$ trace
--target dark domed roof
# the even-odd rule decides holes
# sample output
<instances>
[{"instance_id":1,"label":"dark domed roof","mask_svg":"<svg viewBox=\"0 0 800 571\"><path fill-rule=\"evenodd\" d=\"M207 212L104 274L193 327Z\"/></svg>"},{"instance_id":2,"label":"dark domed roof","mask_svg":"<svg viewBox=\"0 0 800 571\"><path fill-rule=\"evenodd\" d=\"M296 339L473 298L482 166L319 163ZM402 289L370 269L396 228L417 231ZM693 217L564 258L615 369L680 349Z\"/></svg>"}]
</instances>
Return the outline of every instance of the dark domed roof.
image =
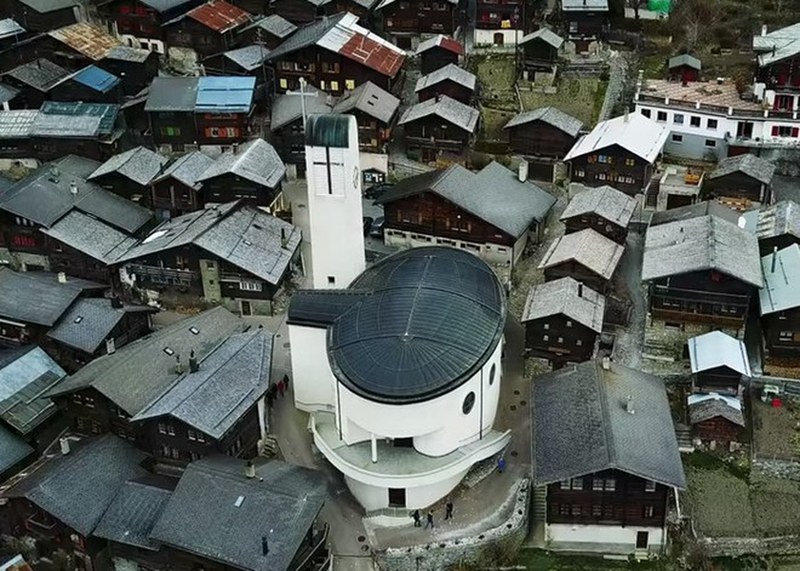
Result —
<instances>
[{"instance_id":1,"label":"dark domed roof","mask_svg":"<svg viewBox=\"0 0 800 571\"><path fill-rule=\"evenodd\" d=\"M359 395L374 401L394 403L421 402L444 394L462 384L484 365L502 337L506 312L504 291L497 277L489 266L471 253L444 247L423 247L404 251L389 257L363 272L351 285L351 289L369 292L337 318L330 327L328 335L329 357L334 374L344 384Z\"/></svg>"}]
</instances>

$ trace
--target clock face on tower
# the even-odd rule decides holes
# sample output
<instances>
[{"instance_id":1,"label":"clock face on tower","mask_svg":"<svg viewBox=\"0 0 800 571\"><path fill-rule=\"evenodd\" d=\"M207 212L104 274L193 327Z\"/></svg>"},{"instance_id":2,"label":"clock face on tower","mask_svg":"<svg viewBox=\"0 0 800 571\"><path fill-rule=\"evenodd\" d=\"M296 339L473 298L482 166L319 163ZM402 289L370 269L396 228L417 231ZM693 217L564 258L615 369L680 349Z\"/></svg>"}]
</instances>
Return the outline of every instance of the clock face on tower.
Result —
<instances>
[{"instance_id":1,"label":"clock face on tower","mask_svg":"<svg viewBox=\"0 0 800 571\"><path fill-rule=\"evenodd\" d=\"M359 186L359 170L357 166L355 166L353 172L353 184L354 188L358 188Z\"/></svg>"}]
</instances>

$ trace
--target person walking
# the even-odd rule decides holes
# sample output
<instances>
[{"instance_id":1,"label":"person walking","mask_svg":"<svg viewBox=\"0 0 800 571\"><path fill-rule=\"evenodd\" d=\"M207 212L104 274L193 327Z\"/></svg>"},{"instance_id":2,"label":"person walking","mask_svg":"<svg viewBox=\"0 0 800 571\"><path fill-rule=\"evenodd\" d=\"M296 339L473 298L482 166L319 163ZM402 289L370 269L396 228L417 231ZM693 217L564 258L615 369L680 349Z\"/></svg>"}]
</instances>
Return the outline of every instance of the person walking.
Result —
<instances>
[{"instance_id":1,"label":"person walking","mask_svg":"<svg viewBox=\"0 0 800 571\"><path fill-rule=\"evenodd\" d=\"M290 380L288 374L284 374L283 379L282 378L284 385L284 390L288 391L289 387L289 384Z\"/></svg>"},{"instance_id":2,"label":"person walking","mask_svg":"<svg viewBox=\"0 0 800 571\"><path fill-rule=\"evenodd\" d=\"M280 380L277 384L277 388L279 396L283 397L285 390L285 386L283 380Z\"/></svg>"},{"instance_id":3,"label":"person walking","mask_svg":"<svg viewBox=\"0 0 800 571\"><path fill-rule=\"evenodd\" d=\"M452 519L453 517L453 505L452 501L448 501L446 505L446 509L445 520Z\"/></svg>"},{"instance_id":4,"label":"person walking","mask_svg":"<svg viewBox=\"0 0 800 571\"><path fill-rule=\"evenodd\" d=\"M428 529L428 527L433 528L435 527L434 522L433 512L428 510L427 515L427 520L426 524L425 529Z\"/></svg>"},{"instance_id":5,"label":"person walking","mask_svg":"<svg viewBox=\"0 0 800 571\"><path fill-rule=\"evenodd\" d=\"M414 521L414 527L421 527L421 516L419 511L417 508L411 515Z\"/></svg>"},{"instance_id":6,"label":"person walking","mask_svg":"<svg viewBox=\"0 0 800 571\"><path fill-rule=\"evenodd\" d=\"M499 472L501 475L504 471L505 467L505 461L503 456L499 456L497 463Z\"/></svg>"}]
</instances>

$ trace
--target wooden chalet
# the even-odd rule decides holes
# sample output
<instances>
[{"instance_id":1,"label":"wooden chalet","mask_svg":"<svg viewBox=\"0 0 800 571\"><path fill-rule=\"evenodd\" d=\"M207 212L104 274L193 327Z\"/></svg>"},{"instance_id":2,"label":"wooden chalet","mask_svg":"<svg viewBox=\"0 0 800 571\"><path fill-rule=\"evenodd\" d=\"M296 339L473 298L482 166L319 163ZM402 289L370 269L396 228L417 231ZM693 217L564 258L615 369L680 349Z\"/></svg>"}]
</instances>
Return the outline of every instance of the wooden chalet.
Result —
<instances>
[{"instance_id":1,"label":"wooden chalet","mask_svg":"<svg viewBox=\"0 0 800 571\"><path fill-rule=\"evenodd\" d=\"M299 78L304 78L307 84L334 95L339 95L346 90L351 91L368 81L392 93L402 77L401 69L405 61L405 52L359 24L357 15L345 12L332 16L327 16L305 26L293 34L270 53L269 60L274 67L278 93L283 93L289 90L296 90L300 87Z\"/></svg>"},{"instance_id":2,"label":"wooden chalet","mask_svg":"<svg viewBox=\"0 0 800 571\"><path fill-rule=\"evenodd\" d=\"M633 195L647 190L656 168L656 164L661 154L670 130L640 114L627 114L598 123L591 132L579 139L563 160L570 166L570 180L589 186L601 186L609 184L626 193Z\"/></svg>"},{"instance_id":3,"label":"wooden chalet","mask_svg":"<svg viewBox=\"0 0 800 571\"><path fill-rule=\"evenodd\" d=\"M525 33L526 3L522 0L504 0L500 1L488 0L476 0L476 14L474 36L474 43L478 45L492 45L499 46L516 44Z\"/></svg>"},{"instance_id":4,"label":"wooden chalet","mask_svg":"<svg viewBox=\"0 0 800 571\"><path fill-rule=\"evenodd\" d=\"M359 146L362 152L377 153L385 152L385 147L391 137L392 129L400 104L400 100L371 82L367 82L359 86L351 92L345 92L331 110L335 114L351 114L355 116L358 124Z\"/></svg>"},{"instance_id":5,"label":"wooden chalet","mask_svg":"<svg viewBox=\"0 0 800 571\"><path fill-rule=\"evenodd\" d=\"M70 71L44 58L39 58L14 68L3 75L3 84L13 88L18 92L17 99L20 108L35 109L40 108L43 102L49 98L49 93L51 89L70 76Z\"/></svg>"},{"instance_id":6,"label":"wooden chalet","mask_svg":"<svg viewBox=\"0 0 800 571\"><path fill-rule=\"evenodd\" d=\"M520 182L513 172L494 161L478 173L473 173L458 164L443 170L413 176L402 180L378 200L384 206L385 220L385 240L388 245L403 247L441 245L469 250L488 262L511 268L515 265L529 241L538 242L542 237L548 214L556 200L550 194L528 182ZM512 214L503 205L511 201L516 205Z\"/></svg>"},{"instance_id":7,"label":"wooden chalet","mask_svg":"<svg viewBox=\"0 0 800 571\"><path fill-rule=\"evenodd\" d=\"M739 399L730 396L715 394L694 394L689 396L687 405L689 420L694 440L713 450L718 449L733 452L736 445L742 442L745 425L745 421L742 409L742 403Z\"/></svg>"},{"instance_id":8,"label":"wooden chalet","mask_svg":"<svg viewBox=\"0 0 800 571\"><path fill-rule=\"evenodd\" d=\"M760 255L764 256L778 250L782 250L793 244L800 244L800 205L791 200L784 200L771 205L748 211L741 215L745 222L745 228L757 237Z\"/></svg>"},{"instance_id":9,"label":"wooden chalet","mask_svg":"<svg viewBox=\"0 0 800 571\"><path fill-rule=\"evenodd\" d=\"M80 101L92 103L119 103L123 97L121 79L94 65L90 65L68 76L52 87L49 92L49 98L56 101Z\"/></svg>"},{"instance_id":10,"label":"wooden chalet","mask_svg":"<svg viewBox=\"0 0 800 571\"><path fill-rule=\"evenodd\" d=\"M586 229L593 229L621 245L625 245L628 232L628 227L638 204L635 198L629 196L609 186L602 186L578 193L569 202L560 219L565 224L565 233L577 232Z\"/></svg>"},{"instance_id":11,"label":"wooden chalet","mask_svg":"<svg viewBox=\"0 0 800 571\"><path fill-rule=\"evenodd\" d=\"M552 107L546 107L521 113L512 118L503 128L508 134L510 151L525 158L529 163L529 178L553 181L555 165L561 162L575 144L583 127L583 122Z\"/></svg>"},{"instance_id":12,"label":"wooden chalet","mask_svg":"<svg viewBox=\"0 0 800 571\"><path fill-rule=\"evenodd\" d=\"M475 94L477 83L477 79L475 75L454 64L450 64L419 78L416 85L415 90L420 102L435 98L441 95L445 95L464 104L469 104Z\"/></svg>"},{"instance_id":13,"label":"wooden chalet","mask_svg":"<svg viewBox=\"0 0 800 571\"><path fill-rule=\"evenodd\" d=\"M134 287L138 289L157 289L168 294L187 293L210 302L222 302L245 315L270 313L273 296L290 275L299 257L300 232L297 228L254 207L236 201L176 217L159 225L143 240L128 250L118 261L128 273L135 276Z\"/></svg>"},{"instance_id":14,"label":"wooden chalet","mask_svg":"<svg viewBox=\"0 0 800 571\"><path fill-rule=\"evenodd\" d=\"M737 331L743 330L751 299L763 285L763 281L756 237L734 224L712 215L685 219L648 227L646 235L642 274L643 281L649 285L649 309L651 318L680 326L685 323L696 323Z\"/></svg>"},{"instance_id":15,"label":"wooden chalet","mask_svg":"<svg viewBox=\"0 0 800 571\"><path fill-rule=\"evenodd\" d=\"M571 277L600 293L606 293L624 251L624 247L592 229L585 229L577 232L566 234L553 243L538 266L544 273L546 281L550 281L565 277Z\"/></svg>"},{"instance_id":16,"label":"wooden chalet","mask_svg":"<svg viewBox=\"0 0 800 571\"><path fill-rule=\"evenodd\" d=\"M569 40L575 44L575 48L578 53L587 52L593 44L603 40L609 28L608 20L609 16L609 5L608 0L560 0L561 17L565 24L565 31Z\"/></svg>"},{"instance_id":17,"label":"wooden chalet","mask_svg":"<svg viewBox=\"0 0 800 571\"><path fill-rule=\"evenodd\" d=\"M535 81L535 73L540 72L551 73L556 68L558 59L565 42L563 38L548 28L541 28L531 33L524 35L518 43L521 47L523 66L523 78L530 81Z\"/></svg>"},{"instance_id":18,"label":"wooden chalet","mask_svg":"<svg viewBox=\"0 0 800 571\"><path fill-rule=\"evenodd\" d=\"M720 331L716 330L699 336L690 338L687 343L692 375L692 388L694 392L709 392L739 396L743 393L743 381L752 377L749 360L744 342Z\"/></svg>"},{"instance_id":19,"label":"wooden chalet","mask_svg":"<svg viewBox=\"0 0 800 571\"><path fill-rule=\"evenodd\" d=\"M45 32L75 23L82 19L80 2L73 0L8 0L7 5L10 9L8 15L30 32Z\"/></svg>"},{"instance_id":20,"label":"wooden chalet","mask_svg":"<svg viewBox=\"0 0 800 571\"><path fill-rule=\"evenodd\" d=\"M175 159L158 174L151 184L150 204L155 211L159 219L163 220L198 210L203 208L205 203L202 193L203 183L198 181L200 176L213 165L214 159L198 151L193 151Z\"/></svg>"},{"instance_id":21,"label":"wooden chalet","mask_svg":"<svg viewBox=\"0 0 800 571\"><path fill-rule=\"evenodd\" d=\"M525 346L527 354L534 357L546 359L558 367L568 363L579 363L593 358L597 339L602 332L606 300L604 296L568 277L532 286L529 292L521 320L525 330Z\"/></svg>"},{"instance_id":22,"label":"wooden chalet","mask_svg":"<svg viewBox=\"0 0 800 571\"><path fill-rule=\"evenodd\" d=\"M459 25L459 12L460 4L459 0L381 0L374 9L381 19L384 33L392 36L397 45L404 49L412 49L412 39L423 34L444 34L452 37Z\"/></svg>"},{"instance_id":23,"label":"wooden chalet","mask_svg":"<svg viewBox=\"0 0 800 571\"><path fill-rule=\"evenodd\" d=\"M256 77L199 77L197 81L197 92L194 113L196 125L197 141L200 145L230 145L247 139L251 133L250 123L255 107L254 99L256 84Z\"/></svg>"},{"instance_id":24,"label":"wooden chalet","mask_svg":"<svg viewBox=\"0 0 800 571\"><path fill-rule=\"evenodd\" d=\"M765 363L768 366L773 364L778 365L795 366L800 365L800 286L800 246L793 244L780 250L775 251L762 257L761 264L764 281L764 286L759 292L759 304L764 341Z\"/></svg>"},{"instance_id":25,"label":"wooden chalet","mask_svg":"<svg viewBox=\"0 0 800 571\"><path fill-rule=\"evenodd\" d=\"M688 54L681 54L670 58L667 62L667 76L669 80L681 82L685 84L698 81L700 80L700 73L702 69L702 65L699 59Z\"/></svg>"},{"instance_id":26,"label":"wooden chalet","mask_svg":"<svg viewBox=\"0 0 800 571\"><path fill-rule=\"evenodd\" d=\"M257 18L251 23L240 29L238 33L241 38L241 45L259 45L269 50L275 49L282 42L298 30L298 26L277 13ZM276 1L272 6L278 6Z\"/></svg>"},{"instance_id":27,"label":"wooden chalet","mask_svg":"<svg viewBox=\"0 0 800 571\"><path fill-rule=\"evenodd\" d=\"M145 110L149 87L142 92L130 98L120 105L120 110L124 118L127 128L127 143L132 146L144 145L153 146L153 139L150 132L149 118Z\"/></svg>"},{"instance_id":28,"label":"wooden chalet","mask_svg":"<svg viewBox=\"0 0 800 571\"><path fill-rule=\"evenodd\" d=\"M464 48L460 42L442 34L438 34L433 37L420 42L417 48L416 53L420 58L421 75L427 75L438 69L446 66L452 64L458 65L460 57L464 56Z\"/></svg>"},{"instance_id":29,"label":"wooden chalet","mask_svg":"<svg viewBox=\"0 0 800 571\"><path fill-rule=\"evenodd\" d=\"M127 96L135 96L148 87L154 79L158 76L159 56L158 52L143 49L120 45L109 50L105 57L97 63L98 66L121 79L123 93Z\"/></svg>"},{"instance_id":30,"label":"wooden chalet","mask_svg":"<svg viewBox=\"0 0 800 571\"><path fill-rule=\"evenodd\" d=\"M660 378L605 360L586 362L537 377L531 385L531 414L533 426L533 484L536 494L545 502L545 531L553 549L623 556L647 553L660 554L666 546L667 515L670 496L686 485L665 384Z\"/></svg>"},{"instance_id":31,"label":"wooden chalet","mask_svg":"<svg viewBox=\"0 0 800 571\"><path fill-rule=\"evenodd\" d=\"M11 161L33 157L33 149L30 137L30 131L38 113L36 110L16 109L5 111L0 111L0 159L4 161Z\"/></svg>"},{"instance_id":32,"label":"wooden chalet","mask_svg":"<svg viewBox=\"0 0 800 571\"><path fill-rule=\"evenodd\" d=\"M144 109L148 117L153 145L164 152L183 152L188 145L197 145L197 132L194 115L197 96L198 77L156 77L153 81L149 89Z\"/></svg>"},{"instance_id":33,"label":"wooden chalet","mask_svg":"<svg viewBox=\"0 0 800 571\"><path fill-rule=\"evenodd\" d=\"M163 169L168 159L147 148L140 146L112 157L98 167L87 179L112 192L140 204L148 204L150 183Z\"/></svg>"},{"instance_id":34,"label":"wooden chalet","mask_svg":"<svg viewBox=\"0 0 800 571\"><path fill-rule=\"evenodd\" d=\"M192 48L201 60L207 57L239 47L240 37L237 32L252 21L252 15L248 12L223 0L211 0L164 24L165 43L170 47Z\"/></svg>"},{"instance_id":35,"label":"wooden chalet","mask_svg":"<svg viewBox=\"0 0 800 571\"><path fill-rule=\"evenodd\" d=\"M84 20L70 25L52 30L22 43L18 48L29 59L45 53L47 58L68 69L75 71L93 64L98 64L114 48L121 45L121 41L99 25Z\"/></svg>"},{"instance_id":36,"label":"wooden chalet","mask_svg":"<svg viewBox=\"0 0 800 571\"><path fill-rule=\"evenodd\" d=\"M398 125L403 126L407 150L419 154L419 158L425 163L436 162L465 162L472 141L478 127L479 111L447 96L443 95L434 99L429 99L407 108L398 121Z\"/></svg>"},{"instance_id":37,"label":"wooden chalet","mask_svg":"<svg viewBox=\"0 0 800 571\"><path fill-rule=\"evenodd\" d=\"M763 89L764 104L770 105L772 109L791 112L800 109L800 103L797 98L800 85L800 47L797 43L797 39L800 34L800 26L795 24L767 33L767 26L762 27L762 33L753 37L752 46L754 51L757 55L757 68L755 78L756 85Z\"/></svg>"},{"instance_id":38,"label":"wooden chalet","mask_svg":"<svg viewBox=\"0 0 800 571\"><path fill-rule=\"evenodd\" d=\"M201 0L113 0L98 6L101 18L105 19L111 26L115 34L127 45L132 47L141 48L161 54L166 54L165 34L163 25L182 16L191 9L197 7Z\"/></svg>"},{"instance_id":39,"label":"wooden chalet","mask_svg":"<svg viewBox=\"0 0 800 571\"><path fill-rule=\"evenodd\" d=\"M312 115L332 113L334 98L312 86L306 86L302 94L278 94L272 103L270 127L273 137L273 142L280 157L286 164L291 175L301 177L305 175L305 131L303 121L303 113L304 105L307 116Z\"/></svg>"},{"instance_id":40,"label":"wooden chalet","mask_svg":"<svg viewBox=\"0 0 800 571\"><path fill-rule=\"evenodd\" d=\"M776 168L774 164L762 158L749 154L744 154L722 159L714 170L706 176L702 191L704 199L714 199L735 209L741 211L750 210L753 206L768 205L772 203L772 182Z\"/></svg>"}]
</instances>

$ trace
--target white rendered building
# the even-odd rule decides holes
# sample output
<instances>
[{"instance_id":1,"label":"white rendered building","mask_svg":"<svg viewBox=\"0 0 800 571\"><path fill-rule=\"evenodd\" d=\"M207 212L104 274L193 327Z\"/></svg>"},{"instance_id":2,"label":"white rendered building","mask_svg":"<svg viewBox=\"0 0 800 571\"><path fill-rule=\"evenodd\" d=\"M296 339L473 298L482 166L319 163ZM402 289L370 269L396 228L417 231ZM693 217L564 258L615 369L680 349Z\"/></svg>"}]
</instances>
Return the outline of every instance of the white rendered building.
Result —
<instances>
[{"instance_id":1,"label":"white rendered building","mask_svg":"<svg viewBox=\"0 0 800 571\"><path fill-rule=\"evenodd\" d=\"M467 252L441 246L409 249L384 259L360 274L346 290L296 291L291 300L288 316L296 407L311 414L310 424L315 446L342 473L351 492L369 514L392 515L385 508L400 508L395 514L407 521L409 509L428 507L455 488L475 463L499 453L509 442L511 433L493 430L502 383L503 334L506 312L504 290L489 265Z\"/></svg>"}]
</instances>

